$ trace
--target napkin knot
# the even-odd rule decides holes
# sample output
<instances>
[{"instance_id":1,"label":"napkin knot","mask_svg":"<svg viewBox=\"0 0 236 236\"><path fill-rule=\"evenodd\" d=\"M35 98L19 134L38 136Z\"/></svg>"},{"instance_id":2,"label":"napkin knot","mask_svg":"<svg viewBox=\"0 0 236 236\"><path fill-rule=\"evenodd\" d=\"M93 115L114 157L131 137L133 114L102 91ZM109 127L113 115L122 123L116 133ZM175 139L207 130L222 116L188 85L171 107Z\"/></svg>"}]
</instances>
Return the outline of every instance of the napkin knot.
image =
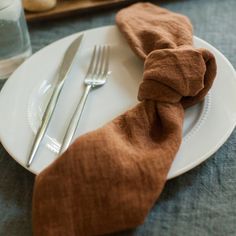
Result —
<instances>
[{"instance_id":1,"label":"napkin knot","mask_svg":"<svg viewBox=\"0 0 236 236\"><path fill-rule=\"evenodd\" d=\"M175 49L164 49L152 51L146 58L144 66L144 72L143 81L140 86L138 96L138 100L154 100L160 102L174 103L181 102L185 108L193 105L203 99L212 83L216 74L216 64L215 59L211 52L205 49L195 49L190 46L183 46Z\"/></svg>"}]
</instances>

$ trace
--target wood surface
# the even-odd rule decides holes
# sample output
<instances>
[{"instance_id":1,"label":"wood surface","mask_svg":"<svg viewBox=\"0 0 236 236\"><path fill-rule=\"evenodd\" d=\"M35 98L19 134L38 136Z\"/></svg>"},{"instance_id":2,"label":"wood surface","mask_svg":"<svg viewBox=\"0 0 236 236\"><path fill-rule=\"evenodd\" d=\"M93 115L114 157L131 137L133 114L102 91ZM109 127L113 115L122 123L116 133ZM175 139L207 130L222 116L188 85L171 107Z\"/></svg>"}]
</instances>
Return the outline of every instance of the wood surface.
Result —
<instances>
[{"instance_id":1,"label":"wood surface","mask_svg":"<svg viewBox=\"0 0 236 236\"><path fill-rule=\"evenodd\" d=\"M59 0L56 7L53 9L48 11L42 12L29 12L27 11L25 12L26 18L28 22L37 21L41 21L43 20L57 18L65 16L74 15L83 12L87 12L116 6L127 5L131 3L136 1L130 0Z\"/></svg>"}]
</instances>

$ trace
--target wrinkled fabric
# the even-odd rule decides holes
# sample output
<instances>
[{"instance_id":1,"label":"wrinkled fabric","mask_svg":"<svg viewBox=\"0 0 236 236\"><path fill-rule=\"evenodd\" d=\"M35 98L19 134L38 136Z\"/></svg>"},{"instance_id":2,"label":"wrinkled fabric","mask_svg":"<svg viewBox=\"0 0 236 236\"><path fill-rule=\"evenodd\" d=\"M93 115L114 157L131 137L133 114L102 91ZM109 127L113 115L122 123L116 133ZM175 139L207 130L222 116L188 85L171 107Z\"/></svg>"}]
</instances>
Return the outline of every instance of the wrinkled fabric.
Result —
<instances>
[{"instance_id":1,"label":"wrinkled fabric","mask_svg":"<svg viewBox=\"0 0 236 236\"><path fill-rule=\"evenodd\" d=\"M126 112L99 129L81 136L70 146L68 150L51 165L37 176L34 189L33 206L33 221L34 235L100 235L132 228L142 224L150 209L158 198L164 186L169 169L181 143L184 108L191 106L202 100L210 88L216 75L216 63L213 55L207 49L195 49L192 45L192 29L190 21L184 16L176 14L148 3L138 3L122 10L116 16L117 25L131 47L138 56L144 60L144 68L143 81L140 86L138 96L140 103L132 109Z\"/></svg>"}]
</instances>

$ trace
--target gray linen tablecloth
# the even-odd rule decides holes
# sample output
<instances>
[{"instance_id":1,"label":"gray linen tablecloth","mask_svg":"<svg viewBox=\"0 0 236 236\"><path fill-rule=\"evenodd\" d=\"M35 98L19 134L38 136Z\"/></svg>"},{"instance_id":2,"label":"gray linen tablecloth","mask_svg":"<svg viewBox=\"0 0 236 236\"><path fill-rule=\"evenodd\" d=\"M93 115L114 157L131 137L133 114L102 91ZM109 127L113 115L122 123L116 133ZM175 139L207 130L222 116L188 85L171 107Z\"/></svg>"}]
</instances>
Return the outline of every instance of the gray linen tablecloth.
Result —
<instances>
[{"instance_id":1,"label":"gray linen tablecloth","mask_svg":"<svg viewBox=\"0 0 236 236\"><path fill-rule=\"evenodd\" d=\"M117 235L158 236L179 235L198 236L212 235L217 236L236 235L236 132L235 130L227 141L212 157L196 168L181 176L167 182L164 190L161 196L147 218L145 224L137 229ZM195 35L200 37L209 42L217 48L230 60L234 67L236 66L236 0L188 0L170 1L164 0L155 2L155 3L174 11L187 15L191 20L194 26ZM32 192L34 180L34 176L19 165L9 156L2 146L0 148L0 236L27 236L32 235L31 218L31 210ZM90 13L74 17L51 21L43 24L36 23L28 25L31 37L34 52L51 43L58 39L79 31L100 26L114 24L114 17L118 9L111 9L96 13Z\"/></svg>"}]
</instances>

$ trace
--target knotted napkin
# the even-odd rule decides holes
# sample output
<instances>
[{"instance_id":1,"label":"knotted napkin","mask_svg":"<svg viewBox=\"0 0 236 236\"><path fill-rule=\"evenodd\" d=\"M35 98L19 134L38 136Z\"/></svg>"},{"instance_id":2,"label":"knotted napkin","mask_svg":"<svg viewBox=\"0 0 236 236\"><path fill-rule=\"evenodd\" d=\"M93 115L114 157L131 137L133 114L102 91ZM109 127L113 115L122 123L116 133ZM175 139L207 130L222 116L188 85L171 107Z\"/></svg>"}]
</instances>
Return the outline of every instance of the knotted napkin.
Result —
<instances>
[{"instance_id":1,"label":"knotted napkin","mask_svg":"<svg viewBox=\"0 0 236 236\"><path fill-rule=\"evenodd\" d=\"M195 49L192 44L192 27L190 21L184 16L169 11L148 3L138 3L122 10L117 14L116 19L117 24L130 46L138 56L144 60L144 72L138 95L140 102L137 106L121 115L103 127L79 137L62 156L37 176L34 189L33 206L33 228L35 236L73 236L100 235L135 227L142 223L163 189L169 169L181 143L184 109L197 103L202 100L210 88L216 75L216 63L213 55L207 49Z\"/></svg>"}]
</instances>

